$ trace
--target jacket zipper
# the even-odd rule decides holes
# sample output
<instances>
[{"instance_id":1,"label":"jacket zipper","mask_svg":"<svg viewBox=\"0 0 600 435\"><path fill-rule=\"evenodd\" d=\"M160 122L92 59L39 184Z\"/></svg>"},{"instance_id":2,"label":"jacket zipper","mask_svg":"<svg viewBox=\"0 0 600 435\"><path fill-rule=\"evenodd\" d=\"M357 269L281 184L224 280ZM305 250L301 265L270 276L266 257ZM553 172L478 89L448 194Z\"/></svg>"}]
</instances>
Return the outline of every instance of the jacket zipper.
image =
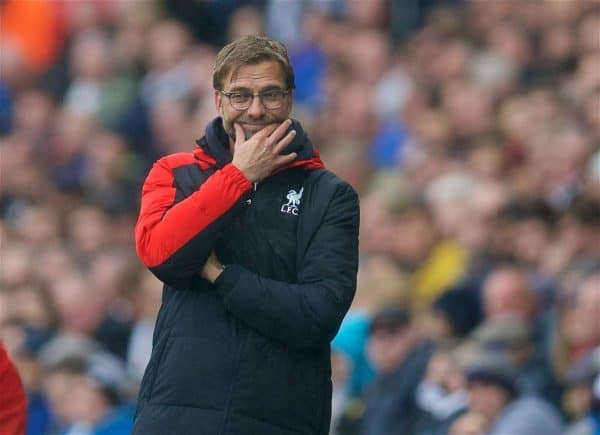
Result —
<instances>
[{"instance_id":1,"label":"jacket zipper","mask_svg":"<svg viewBox=\"0 0 600 435\"><path fill-rule=\"evenodd\" d=\"M253 189L255 193L257 190L258 182L253 182L254 185ZM250 198L246 200L247 205L251 205L252 203L252 199Z\"/></svg>"}]
</instances>

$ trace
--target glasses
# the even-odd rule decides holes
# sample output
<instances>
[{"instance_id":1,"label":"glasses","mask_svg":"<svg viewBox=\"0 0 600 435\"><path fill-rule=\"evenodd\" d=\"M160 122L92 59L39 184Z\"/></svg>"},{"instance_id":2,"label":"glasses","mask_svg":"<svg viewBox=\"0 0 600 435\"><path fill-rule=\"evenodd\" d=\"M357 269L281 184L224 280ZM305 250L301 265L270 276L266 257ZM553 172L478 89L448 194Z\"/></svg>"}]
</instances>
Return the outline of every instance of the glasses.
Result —
<instances>
[{"instance_id":1,"label":"glasses","mask_svg":"<svg viewBox=\"0 0 600 435\"><path fill-rule=\"evenodd\" d=\"M229 99L232 107L237 110L245 110L249 108L253 101L254 97L258 97L265 108L271 110L280 108L283 104L284 100L290 91L288 90L274 89L276 90L269 90L260 92L255 94L248 92L241 91L225 92L221 90L219 92Z\"/></svg>"}]
</instances>

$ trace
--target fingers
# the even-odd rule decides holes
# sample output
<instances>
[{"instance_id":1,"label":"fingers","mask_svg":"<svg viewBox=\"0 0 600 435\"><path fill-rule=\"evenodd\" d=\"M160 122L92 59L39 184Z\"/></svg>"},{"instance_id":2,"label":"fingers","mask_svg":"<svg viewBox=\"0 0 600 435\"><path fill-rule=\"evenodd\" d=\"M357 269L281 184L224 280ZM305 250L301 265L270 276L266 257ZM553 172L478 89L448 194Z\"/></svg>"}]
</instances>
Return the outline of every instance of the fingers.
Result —
<instances>
[{"instance_id":1,"label":"fingers","mask_svg":"<svg viewBox=\"0 0 600 435\"><path fill-rule=\"evenodd\" d=\"M295 137L296 135L296 131L292 130L282 139L278 142L276 144L272 149L272 153L276 155L280 154L292 141Z\"/></svg>"},{"instance_id":2,"label":"fingers","mask_svg":"<svg viewBox=\"0 0 600 435\"><path fill-rule=\"evenodd\" d=\"M275 144L276 143L283 137L284 137L286 131L288 130L292 123L291 119L287 119L283 122L270 134L269 139L270 142Z\"/></svg>"},{"instance_id":3,"label":"fingers","mask_svg":"<svg viewBox=\"0 0 600 435\"><path fill-rule=\"evenodd\" d=\"M297 158L297 154L296 152L292 152L292 153L284 155L281 155L275 158L274 161L277 167L285 166L286 165L291 163Z\"/></svg>"},{"instance_id":4,"label":"fingers","mask_svg":"<svg viewBox=\"0 0 600 435\"><path fill-rule=\"evenodd\" d=\"M254 137L261 138L269 138L270 136L278 126L277 124L268 124L254 135Z\"/></svg>"},{"instance_id":5,"label":"fingers","mask_svg":"<svg viewBox=\"0 0 600 435\"><path fill-rule=\"evenodd\" d=\"M236 123L234 123L235 139L236 145L244 141L245 139L245 135L243 129L240 124Z\"/></svg>"}]
</instances>

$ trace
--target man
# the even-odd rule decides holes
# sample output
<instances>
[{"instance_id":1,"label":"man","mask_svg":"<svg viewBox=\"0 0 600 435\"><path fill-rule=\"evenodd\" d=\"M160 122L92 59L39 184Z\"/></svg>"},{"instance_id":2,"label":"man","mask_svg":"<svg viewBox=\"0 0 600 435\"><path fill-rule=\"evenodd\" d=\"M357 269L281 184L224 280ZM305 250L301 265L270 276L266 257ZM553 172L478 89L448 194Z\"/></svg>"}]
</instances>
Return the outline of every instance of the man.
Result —
<instances>
[{"instance_id":1,"label":"man","mask_svg":"<svg viewBox=\"0 0 600 435\"><path fill-rule=\"evenodd\" d=\"M131 433L133 418L133 407L127 403L128 380L124 364L112 354L103 351L90 354L66 356L46 368L44 375L45 388L54 412L58 418L54 432L63 435L127 435Z\"/></svg>"},{"instance_id":2,"label":"man","mask_svg":"<svg viewBox=\"0 0 600 435\"><path fill-rule=\"evenodd\" d=\"M415 400L415 392L424 375L432 350L431 344L421 339L407 311L396 306L388 306L376 312L370 324L369 339L367 345L367 354L378 375L366 388L360 402L354 401L349 403L345 412L340 421L338 431L343 434L377 435L410 434L417 416L417 406Z\"/></svg>"},{"instance_id":3,"label":"man","mask_svg":"<svg viewBox=\"0 0 600 435\"><path fill-rule=\"evenodd\" d=\"M556 379L549 361L542 352L537 351L534 339L534 333L531 323L524 319L513 315L508 315L485 321L478 328L474 330L472 335L473 343L484 349L502 353L513 365L516 372L516 382L521 393L536 395L543 397L556 406L560 406L562 387Z\"/></svg>"},{"instance_id":4,"label":"man","mask_svg":"<svg viewBox=\"0 0 600 435\"><path fill-rule=\"evenodd\" d=\"M518 267L510 265L501 265L491 271L483 285L482 301L485 320L493 320L508 316L514 316L529 321L533 321L537 313L537 303L534 292L524 271Z\"/></svg>"},{"instance_id":5,"label":"man","mask_svg":"<svg viewBox=\"0 0 600 435\"><path fill-rule=\"evenodd\" d=\"M559 413L543 399L532 395L521 395L517 385L517 373L512 363L501 354L490 352L486 353L482 352L480 357L471 364L466 374L470 404L469 411L481 414L490 425L486 433L490 435L503 435L507 434L522 435L536 434L557 435L562 433L562 422Z\"/></svg>"},{"instance_id":6,"label":"man","mask_svg":"<svg viewBox=\"0 0 600 435\"><path fill-rule=\"evenodd\" d=\"M329 432L331 405L331 382L330 343L350 305L355 291L357 266L359 211L357 193L347 184L323 168L322 161L298 122L290 120L294 75L284 45L264 37L246 36L226 46L217 55L213 79L215 105L220 116L210 123L194 152L170 155L159 160L151 170L143 186L141 209L135 233L138 256L164 284L163 300L156 324L153 352L142 382L133 434L287 435L296 434L324 435Z\"/></svg>"}]
</instances>

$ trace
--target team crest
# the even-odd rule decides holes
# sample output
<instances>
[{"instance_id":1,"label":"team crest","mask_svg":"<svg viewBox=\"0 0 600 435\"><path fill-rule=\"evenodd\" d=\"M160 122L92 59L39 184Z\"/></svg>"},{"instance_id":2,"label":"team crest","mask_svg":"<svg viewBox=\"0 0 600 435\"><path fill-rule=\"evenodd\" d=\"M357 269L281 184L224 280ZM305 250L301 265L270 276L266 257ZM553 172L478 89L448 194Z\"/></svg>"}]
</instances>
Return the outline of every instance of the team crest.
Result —
<instances>
[{"instance_id":1,"label":"team crest","mask_svg":"<svg viewBox=\"0 0 600 435\"><path fill-rule=\"evenodd\" d=\"M298 192L295 190L289 190L286 196L287 200L287 203L282 204L280 212L290 214L298 216L299 207L301 199L303 192L303 186Z\"/></svg>"}]
</instances>

